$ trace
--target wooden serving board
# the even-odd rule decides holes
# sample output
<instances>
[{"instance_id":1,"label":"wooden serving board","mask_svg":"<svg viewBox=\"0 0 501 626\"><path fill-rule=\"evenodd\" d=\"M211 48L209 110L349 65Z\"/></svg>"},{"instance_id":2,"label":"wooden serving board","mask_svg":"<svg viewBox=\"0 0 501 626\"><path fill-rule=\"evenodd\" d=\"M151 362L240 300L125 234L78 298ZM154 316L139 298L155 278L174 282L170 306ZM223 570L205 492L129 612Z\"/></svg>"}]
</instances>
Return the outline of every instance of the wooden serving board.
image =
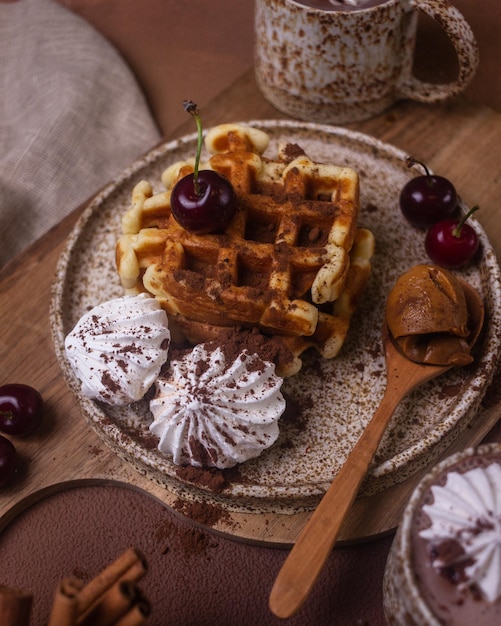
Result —
<instances>
[{"instance_id":1,"label":"wooden serving board","mask_svg":"<svg viewBox=\"0 0 501 626\"><path fill-rule=\"evenodd\" d=\"M88 425L64 382L53 349L49 324L50 293L56 264L66 239L83 207L71 214L0 273L0 384L20 382L32 385L40 391L46 402L46 413L42 428L32 437L14 440L20 456L20 468L15 483L0 492L0 532L23 509L36 499L61 487L61 483L83 480L110 480L128 483L146 491L175 510L180 510L178 497L138 472L109 449ZM501 250L501 231L498 165L501 160L501 116L488 109L460 99L448 105L435 106L401 103L387 113L366 122L350 125L351 129L370 134L426 161L433 170L454 180L466 204L480 204L478 218L486 230L498 256ZM389 532L397 526L405 503L420 476L416 475L407 481L369 498L358 498L341 532L340 542L360 541ZM274 514L226 513L210 528L236 539L285 547L293 544L311 513L305 512L292 515ZM205 124L210 125L233 120L283 118L260 96L251 73L247 73L204 110ZM501 415L500 374L488 391L488 400L470 428L464 430L447 454L478 443L489 433ZM188 122L176 132L175 137L193 130ZM490 435L490 440L501 440L495 429ZM203 523L192 514L193 522Z\"/></svg>"}]
</instances>

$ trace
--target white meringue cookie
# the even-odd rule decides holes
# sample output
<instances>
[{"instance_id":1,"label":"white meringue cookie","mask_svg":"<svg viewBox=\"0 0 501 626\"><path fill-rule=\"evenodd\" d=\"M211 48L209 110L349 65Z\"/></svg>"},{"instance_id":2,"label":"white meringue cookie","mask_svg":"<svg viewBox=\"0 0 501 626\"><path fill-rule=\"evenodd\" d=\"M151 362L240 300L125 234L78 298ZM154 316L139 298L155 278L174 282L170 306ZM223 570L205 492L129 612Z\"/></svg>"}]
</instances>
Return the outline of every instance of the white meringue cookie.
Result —
<instances>
[{"instance_id":1,"label":"white meringue cookie","mask_svg":"<svg viewBox=\"0 0 501 626\"><path fill-rule=\"evenodd\" d=\"M190 464L197 467L207 467L228 468L257 456L277 440L279 433L278 421L285 409L285 401L280 391L283 380L275 374L275 364L263 360L257 355L244 351L233 362L227 363L222 348L207 351L206 344L199 344L189 353L171 362L169 371L156 381L156 395L150 403L150 409L154 418L149 430L159 438L158 450L167 455L171 455L175 464Z\"/></svg>"},{"instance_id":2,"label":"white meringue cookie","mask_svg":"<svg viewBox=\"0 0 501 626\"><path fill-rule=\"evenodd\" d=\"M100 304L83 316L65 339L65 348L67 357L82 385L81 390L85 396L110 404L121 405L140 400L158 377L162 366L167 358L170 341L167 316L155 299L145 294L126 296Z\"/></svg>"}]
</instances>

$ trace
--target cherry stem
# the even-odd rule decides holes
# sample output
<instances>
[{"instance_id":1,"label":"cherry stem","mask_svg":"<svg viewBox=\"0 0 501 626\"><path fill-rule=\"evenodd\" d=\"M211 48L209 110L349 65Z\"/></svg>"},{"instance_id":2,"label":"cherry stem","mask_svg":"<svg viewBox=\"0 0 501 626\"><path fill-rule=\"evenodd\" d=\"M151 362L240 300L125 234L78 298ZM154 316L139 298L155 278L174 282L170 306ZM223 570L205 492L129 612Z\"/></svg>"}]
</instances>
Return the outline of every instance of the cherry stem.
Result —
<instances>
[{"instance_id":1,"label":"cherry stem","mask_svg":"<svg viewBox=\"0 0 501 626\"><path fill-rule=\"evenodd\" d=\"M452 235L458 239L461 235L462 228L466 221L473 213L479 209L479 205L474 205L462 218L455 228L452 231Z\"/></svg>"},{"instance_id":2,"label":"cherry stem","mask_svg":"<svg viewBox=\"0 0 501 626\"><path fill-rule=\"evenodd\" d=\"M408 168L410 168L414 166L415 165L419 165L425 170L426 176L430 177L430 173L429 170L425 164L414 157L410 156L406 157L406 163Z\"/></svg>"},{"instance_id":3,"label":"cherry stem","mask_svg":"<svg viewBox=\"0 0 501 626\"><path fill-rule=\"evenodd\" d=\"M194 166L194 191L197 196L201 195L199 182L198 178L199 166L203 142L202 124L197 105L190 100L184 100L183 105L186 112L190 113L195 120L196 123L198 136L197 141L197 147Z\"/></svg>"}]
</instances>

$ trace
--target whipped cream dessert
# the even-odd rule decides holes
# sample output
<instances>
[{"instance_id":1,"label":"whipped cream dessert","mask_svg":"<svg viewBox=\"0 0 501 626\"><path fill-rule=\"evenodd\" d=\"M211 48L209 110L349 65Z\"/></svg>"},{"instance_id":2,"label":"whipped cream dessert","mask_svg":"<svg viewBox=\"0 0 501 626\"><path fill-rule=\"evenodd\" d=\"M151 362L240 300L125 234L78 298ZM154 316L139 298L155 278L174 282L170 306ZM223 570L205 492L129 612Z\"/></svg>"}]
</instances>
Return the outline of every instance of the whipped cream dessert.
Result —
<instances>
[{"instance_id":1,"label":"whipped cream dessert","mask_svg":"<svg viewBox=\"0 0 501 626\"><path fill-rule=\"evenodd\" d=\"M167 358L170 342L170 333L166 314L155 299L145 294L134 296L127 296L112 300L96 306L82 317L65 339L65 353L76 375L81 382L81 391L86 397L115 405L121 405L140 400L156 380Z\"/></svg>"},{"instance_id":2,"label":"whipped cream dessert","mask_svg":"<svg viewBox=\"0 0 501 626\"><path fill-rule=\"evenodd\" d=\"M275 374L275 365L244 349L235 356L227 353L224 348L208 344L199 344L190 351L170 360L169 370L156 381L156 395L150 402L150 409L154 417L149 430L159 438L158 448L162 453L173 456L173 462L179 465L188 464L198 467L228 468L257 456L277 440L279 433L278 421L284 411L286 403L280 390L283 380Z\"/></svg>"},{"instance_id":3,"label":"whipped cream dessert","mask_svg":"<svg viewBox=\"0 0 501 626\"><path fill-rule=\"evenodd\" d=\"M501 623L501 444L487 444L454 454L438 464L422 479L409 500L388 557L383 586L385 616L389 626L490 626Z\"/></svg>"},{"instance_id":4,"label":"whipped cream dessert","mask_svg":"<svg viewBox=\"0 0 501 626\"><path fill-rule=\"evenodd\" d=\"M432 485L433 503L423 506L423 510L431 520L431 525L418 534L429 542L431 553L431 564L438 573L448 576L455 571L458 593L468 593L468 588L476 594L480 593L489 603L496 603L501 597L501 464L493 463L485 467L477 467L462 474L454 471L448 473L445 485Z\"/></svg>"},{"instance_id":5,"label":"whipped cream dessert","mask_svg":"<svg viewBox=\"0 0 501 626\"><path fill-rule=\"evenodd\" d=\"M487 626L501 623L501 454L493 453L488 447L470 451L463 459L450 465L446 472L442 472L424 494L415 513L411 537L412 545L412 560L418 586L424 600L439 624Z\"/></svg>"}]
</instances>

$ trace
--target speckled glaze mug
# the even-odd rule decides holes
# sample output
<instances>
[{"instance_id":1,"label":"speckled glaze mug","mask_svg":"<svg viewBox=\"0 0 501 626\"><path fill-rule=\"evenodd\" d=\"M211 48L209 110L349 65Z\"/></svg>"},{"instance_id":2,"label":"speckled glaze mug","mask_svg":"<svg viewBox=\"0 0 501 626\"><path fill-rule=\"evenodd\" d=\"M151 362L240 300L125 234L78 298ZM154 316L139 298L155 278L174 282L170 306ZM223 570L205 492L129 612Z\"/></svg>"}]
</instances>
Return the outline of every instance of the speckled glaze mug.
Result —
<instances>
[{"instance_id":1,"label":"speckled glaze mug","mask_svg":"<svg viewBox=\"0 0 501 626\"><path fill-rule=\"evenodd\" d=\"M369 118L382 112L399 99L410 99L431 103L444 101L463 91L474 75L478 65L478 48L472 30L460 12L445 0L381 0L375 5L375 0L359 1L358 7L330 10L318 9L320 1L314 0L307 6L309 0L255 0L255 74L258 85L266 99L282 112L299 119L320 123L342 124ZM418 15L421 11L440 24L455 48L459 64L457 81L438 85L419 81L412 74Z\"/></svg>"}]
</instances>

